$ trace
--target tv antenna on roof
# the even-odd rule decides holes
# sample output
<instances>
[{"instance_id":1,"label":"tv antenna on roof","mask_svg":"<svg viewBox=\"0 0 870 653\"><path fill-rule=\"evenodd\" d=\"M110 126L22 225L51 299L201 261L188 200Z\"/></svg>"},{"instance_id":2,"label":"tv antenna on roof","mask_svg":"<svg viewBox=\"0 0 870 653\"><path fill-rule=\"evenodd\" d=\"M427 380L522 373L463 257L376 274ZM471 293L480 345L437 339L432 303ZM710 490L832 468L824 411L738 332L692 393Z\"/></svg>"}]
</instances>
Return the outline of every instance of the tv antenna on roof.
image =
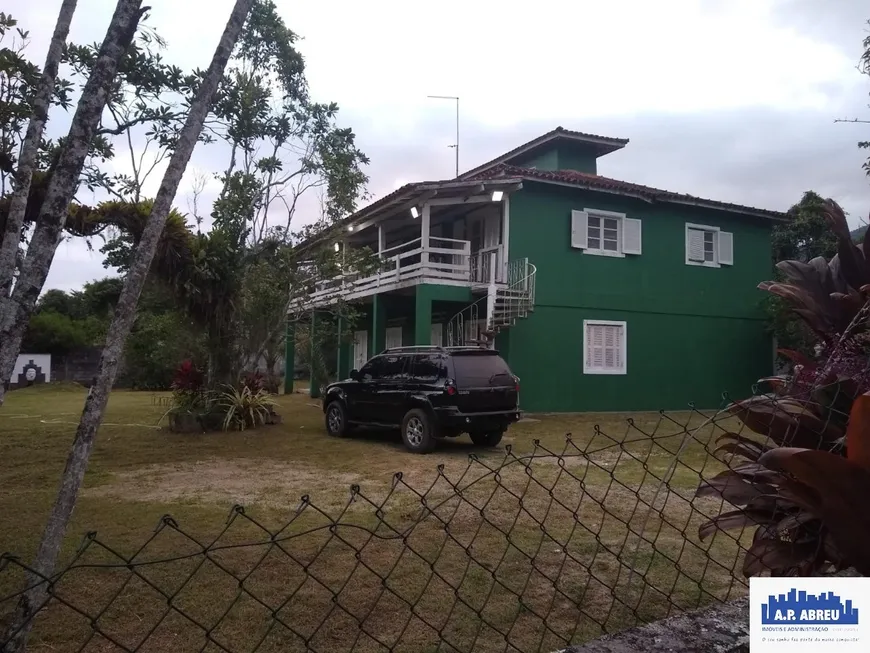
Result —
<instances>
[{"instance_id":1,"label":"tv antenna on roof","mask_svg":"<svg viewBox=\"0 0 870 653\"><path fill-rule=\"evenodd\" d=\"M447 146L455 149L455 174L458 179L459 173L459 97L455 96L429 95L428 98L433 99L454 100L456 105L456 139L454 144Z\"/></svg>"}]
</instances>

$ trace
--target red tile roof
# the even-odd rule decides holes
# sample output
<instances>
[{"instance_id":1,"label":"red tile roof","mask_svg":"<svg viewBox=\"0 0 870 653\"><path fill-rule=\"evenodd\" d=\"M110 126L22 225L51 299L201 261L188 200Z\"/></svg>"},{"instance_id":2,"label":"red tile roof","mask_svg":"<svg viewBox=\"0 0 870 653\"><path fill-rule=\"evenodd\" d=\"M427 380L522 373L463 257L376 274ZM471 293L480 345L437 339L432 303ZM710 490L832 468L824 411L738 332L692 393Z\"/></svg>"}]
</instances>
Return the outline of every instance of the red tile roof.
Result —
<instances>
[{"instance_id":1,"label":"red tile roof","mask_svg":"<svg viewBox=\"0 0 870 653\"><path fill-rule=\"evenodd\" d=\"M725 202L705 199L686 194L669 191L574 170L560 170L554 171L526 168L504 164L499 164L468 178L481 180L497 178L503 176L552 183L564 184L623 195L635 196L647 201L696 205L705 207L775 219L784 219L786 213Z\"/></svg>"}]
</instances>

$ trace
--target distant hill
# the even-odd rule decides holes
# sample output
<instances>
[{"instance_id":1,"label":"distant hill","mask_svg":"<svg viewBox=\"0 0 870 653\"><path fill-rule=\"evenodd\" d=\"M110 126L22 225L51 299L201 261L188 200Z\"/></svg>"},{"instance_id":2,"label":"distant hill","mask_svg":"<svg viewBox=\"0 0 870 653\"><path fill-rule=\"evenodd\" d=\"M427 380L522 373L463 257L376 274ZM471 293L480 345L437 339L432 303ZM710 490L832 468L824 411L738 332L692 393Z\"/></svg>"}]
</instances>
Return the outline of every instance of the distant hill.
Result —
<instances>
[{"instance_id":1,"label":"distant hill","mask_svg":"<svg viewBox=\"0 0 870 653\"><path fill-rule=\"evenodd\" d=\"M868 228L869 227L865 225L851 231L850 234L854 242L858 243L863 242L863 237Z\"/></svg>"}]
</instances>

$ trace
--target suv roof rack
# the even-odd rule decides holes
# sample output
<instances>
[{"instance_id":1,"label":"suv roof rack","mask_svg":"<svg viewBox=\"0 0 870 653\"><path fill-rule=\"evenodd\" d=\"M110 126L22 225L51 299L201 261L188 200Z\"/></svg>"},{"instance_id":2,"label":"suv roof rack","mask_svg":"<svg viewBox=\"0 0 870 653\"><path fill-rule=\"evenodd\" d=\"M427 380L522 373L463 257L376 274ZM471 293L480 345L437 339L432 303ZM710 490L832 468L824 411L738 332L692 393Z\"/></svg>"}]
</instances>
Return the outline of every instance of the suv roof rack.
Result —
<instances>
[{"instance_id":1,"label":"suv roof rack","mask_svg":"<svg viewBox=\"0 0 870 653\"><path fill-rule=\"evenodd\" d=\"M384 355L390 353L410 353L433 352L441 352L448 353L452 351L478 351L483 350L498 353L498 350L493 349L479 345L470 344L468 345L449 346L429 345L397 346L384 349L379 355Z\"/></svg>"},{"instance_id":2,"label":"suv roof rack","mask_svg":"<svg viewBox=\"0 0 870 653\"><path fill-rule=\"evenodd\" d=\"M411 353L423 351L446 351L445 347L434 345L415 345L413 346L404 346L392 347L384 349L380 354L393 353Z\"/></svg>"}]
</instances>

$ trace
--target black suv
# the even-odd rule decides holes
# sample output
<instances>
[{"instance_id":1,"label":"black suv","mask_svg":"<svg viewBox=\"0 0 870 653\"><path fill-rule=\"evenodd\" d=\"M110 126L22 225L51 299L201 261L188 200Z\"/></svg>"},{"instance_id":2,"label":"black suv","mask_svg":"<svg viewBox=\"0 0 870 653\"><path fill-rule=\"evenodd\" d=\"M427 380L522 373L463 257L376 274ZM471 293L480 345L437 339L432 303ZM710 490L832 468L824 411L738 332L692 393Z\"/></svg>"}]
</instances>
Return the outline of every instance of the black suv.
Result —
<instances>
[{"instance_id":1,"label":"black suv","mask_svg":"<svg viewBox=\"0 0 870 653\"><path fill-rule=\"evenodd\" d=\"M402 438L408 450L418 453L432 452L438 437L455 437L468 432L476 445L495 446L500 442L507 427L521 417L518 405L519 383L497 351L482 348L434 347L393 347L372 358L359 370L352 370L350 379L330 384L322 397L327 431L332 435L345 437L356 427L401 428Z\"/></svg>"}]
</instances>

